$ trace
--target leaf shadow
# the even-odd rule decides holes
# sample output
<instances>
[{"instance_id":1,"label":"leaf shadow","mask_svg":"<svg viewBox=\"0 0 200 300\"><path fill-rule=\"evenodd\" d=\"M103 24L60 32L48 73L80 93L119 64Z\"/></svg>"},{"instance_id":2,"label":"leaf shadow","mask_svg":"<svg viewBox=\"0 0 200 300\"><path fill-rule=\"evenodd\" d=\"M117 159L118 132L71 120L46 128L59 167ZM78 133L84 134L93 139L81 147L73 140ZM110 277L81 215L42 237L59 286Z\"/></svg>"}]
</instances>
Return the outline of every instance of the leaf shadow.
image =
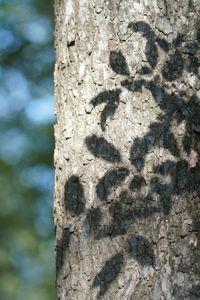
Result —
<instances>
[{"instance_id":1,"label":"leaf shadow","mask_svg":"<svg viewBox=\"0 0 200 300\"><path fill-rule=\"evenodd\" d=\"M117 253L105 262L101 270L95 277L92 286L94 287L98 287L99 285L99 292L97 298L100 298L105 295L105 294L114 280L116 280L116 279L123 267L124 263L124 257L122 253Z\"/></svg>"}]
</instances>

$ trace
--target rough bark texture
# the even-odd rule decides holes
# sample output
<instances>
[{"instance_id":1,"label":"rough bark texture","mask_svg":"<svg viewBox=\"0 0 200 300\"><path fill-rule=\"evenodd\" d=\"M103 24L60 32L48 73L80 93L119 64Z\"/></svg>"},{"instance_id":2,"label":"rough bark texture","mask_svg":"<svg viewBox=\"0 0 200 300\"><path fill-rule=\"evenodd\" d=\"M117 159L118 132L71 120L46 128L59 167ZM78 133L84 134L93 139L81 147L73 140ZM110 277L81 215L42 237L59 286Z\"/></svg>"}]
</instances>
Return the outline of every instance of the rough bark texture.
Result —
<instances>
[{"instance_id":1,"label":"rough bark texture","mask_svg":"<svg viewBox=\"0 0 200 300\"><path fill-rule=\"evenodd\" d=\"M57 262L57 279L58 299L123 299L183 300L200 299L200 195L199 191L200 167L199 159L200 147L200 93L199 88L200 4L198 0L140 0L136 1L120 0L55 0L55 16L56 20L55 41L57 57L55 71L55 82L57 102L57 123L55 127L56 148L55 153L56 180L55 185L55 211Z\"/></svg>"}]
</instances>

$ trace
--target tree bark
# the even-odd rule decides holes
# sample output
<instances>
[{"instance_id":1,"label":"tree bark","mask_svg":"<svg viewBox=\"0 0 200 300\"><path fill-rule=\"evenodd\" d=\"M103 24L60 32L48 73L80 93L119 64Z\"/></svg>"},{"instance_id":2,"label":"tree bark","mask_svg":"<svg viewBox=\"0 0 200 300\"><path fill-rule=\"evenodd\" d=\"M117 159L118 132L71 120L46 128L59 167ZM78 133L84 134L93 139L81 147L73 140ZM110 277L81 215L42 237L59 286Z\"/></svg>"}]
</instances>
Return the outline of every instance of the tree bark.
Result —
<instances>
[{"instance_id":1,"label":"tree bark","mask_svg":"<svg viewBox=\"0 0 200 300\"><path fill-rule=\"evenodd\" d=\"M56 230L57 272L57 283L58 299L120 299L184 300L200 299L200 233L199 192L200 166L199 162L200 144L200 96L199 85L200 5L198 0L157 0L153 1L103 0L56 0L55 5L55 37L56 55L55 78L57 124L55 126L55 138L56 142L55 155L55 198L54 211Z\"/></svg>"}]
</instances>

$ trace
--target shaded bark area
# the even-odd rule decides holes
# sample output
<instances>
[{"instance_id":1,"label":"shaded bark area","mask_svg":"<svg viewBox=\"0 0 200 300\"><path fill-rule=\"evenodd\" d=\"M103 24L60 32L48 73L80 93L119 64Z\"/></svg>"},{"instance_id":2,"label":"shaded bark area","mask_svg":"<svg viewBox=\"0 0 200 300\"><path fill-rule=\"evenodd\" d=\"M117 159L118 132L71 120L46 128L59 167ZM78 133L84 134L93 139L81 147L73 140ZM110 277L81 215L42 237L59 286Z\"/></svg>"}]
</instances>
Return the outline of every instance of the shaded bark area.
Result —
<instances>
[{"instance_id":1,"label":"shaded bark area","mask_svg":"<svg viewBox=\"0 0 200 300\"><path fill-rule=\"evenodd\" d=\"M199 13L200 5L197 1L131 1L77 1L63 0L55 2L55 15L56 21L55 38L56 52L55 81L57 104L56 108L57 120L55 127L56 148L55 153L56 176L55 181L55 214L57 261L57 281L58 299L150 299L154 300L167 299L200 299L200 209L200 165L199 161L200 149L200 17Z\"/></svg>"}]
</instances>

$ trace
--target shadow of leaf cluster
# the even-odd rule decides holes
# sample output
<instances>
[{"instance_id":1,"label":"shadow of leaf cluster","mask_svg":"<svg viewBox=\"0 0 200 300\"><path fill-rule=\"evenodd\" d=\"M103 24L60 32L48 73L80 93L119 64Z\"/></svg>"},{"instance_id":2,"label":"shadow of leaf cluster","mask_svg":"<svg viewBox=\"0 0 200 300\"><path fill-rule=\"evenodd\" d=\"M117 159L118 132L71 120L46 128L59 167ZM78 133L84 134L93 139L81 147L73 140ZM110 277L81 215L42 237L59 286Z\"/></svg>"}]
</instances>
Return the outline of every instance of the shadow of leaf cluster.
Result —
<instances>
[{"instance_id":1,"label":"shadow of leaf cluster","mask_svg":"<svg viewBox=\"0 0 200 300\"><path fill-rule=\"evenodd\" d=\"M156 35L148 24L142 21L128 24L128 28L134 32L142 35L146 41L145 53L148 64L143 66L137 73L138 79L132 79L126 60L121 51L110 51L110 67L116 73L123 76L120 88L101 92L89 102L95 107L102 104L106 104L101 114L101 128L103 133L106 129L106 120L115 114L120 102L120 96L123 87L132 93L141 92L143 88L149 90L156 104L163 113L154 122L150 124L147 132L140 138L136 138L132 143L130 150L129 160L136 175L132 178L128 187L123 187L123 182L132 172L126 167L116 167L116 164L122 162L120 150L113 145L104 138L94 135L86 137L85 142L88 150L97 158L115 164L103 176L99 181L96 187L96 194L100 202L100 206L86 211L84 189L77 176L70 177L65 186L65 208L73 215L79 215L85 212L86 216L84 225L87 233L97 240L120 235L125 235L138 218L148 218L157 213L169 215L173 196L183 195L185 192L194 193L199 191L198 184L200 177L200 167L198 162L194 167L190 167L189 160L183 157L172 129L172 124L175 120L178 126L183 120L186 125L186 131L182 145L183 150L189 158L191 147L194 147L199 154L199 150L194 141L200 140L200 100L194 93L185 101L186 96L183 92L171 93L163 82L171 82L181 77L184 70L198 77L199 59L197 52L200 42L200 30L198 30L196 40L188 43L184 34L180 34L170 43ZM100 286L99 297L105 294L124 266L125 260L124 253L117 253L106 261L102 269L94 278L93 287ZM155 257L152 244L145 237L137 235L126 236L128 246L128 256L134 259L142 266L155 264ZM148 192L146 196L140 195L140 190L147 185L145 179L142 175L147 154L157 146L168 150L176 160L168 160L154 167L154 173L148 184ZM152 75L159 61L158 47L165 51L167 58L161 72L162 77ZM108 224L102 224L103 217L101 209L101 205L106 205L110 216ZM109 199L113 192L118 186L122 186L122 191L118 198ZM152 194L158 194L160 201L155 204L152 198ZM170 181L166 183L161 181L161 177L170 175ZM145 75L151 75L150 79Z\"/></svg>"}]
</instances>

